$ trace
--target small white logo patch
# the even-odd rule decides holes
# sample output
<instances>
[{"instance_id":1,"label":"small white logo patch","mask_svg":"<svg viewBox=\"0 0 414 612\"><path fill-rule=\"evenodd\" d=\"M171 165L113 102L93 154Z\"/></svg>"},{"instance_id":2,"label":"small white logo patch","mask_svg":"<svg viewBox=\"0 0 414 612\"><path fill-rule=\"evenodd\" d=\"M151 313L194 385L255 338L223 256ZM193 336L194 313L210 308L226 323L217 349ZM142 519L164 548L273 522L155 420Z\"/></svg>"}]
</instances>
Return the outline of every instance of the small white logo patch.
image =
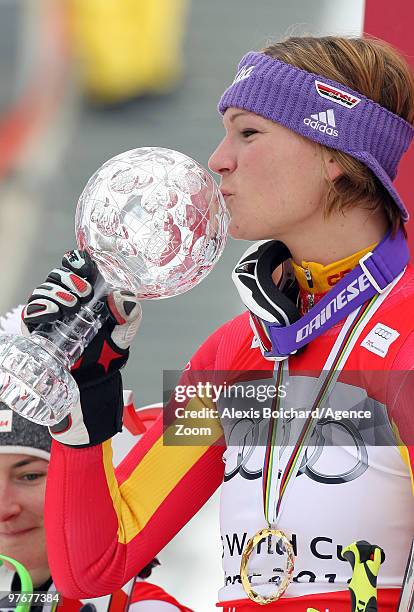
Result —
<instances>
[{"instance_id":1,"label":"small white logo patch","mask_svg":"<svg viewBox=\"0 0 414 612\"><path fill-rule=\"evenodd\" d=\"M348 92L346 92L337 88L322 82L315 80L315 86L317 91L320 96L334 102L351 109L355 107L361 100Z\"/></svg>"},{"instance_id":2,"label":"small white logo patch","mask_svg":"<svg viewBox=\"0 0 414 612\"><path fill-rule=\"evenodd\" d=\"M0 410L0 432L8 432L12 431L12 427L13 411L11 410Z\"/></svg>"},{"instance_id":3,"label":"small white logo patch","mask_svg":"<svg viewBox=\"0 0 414 612\"><path fill-rule=\"evenodd\" d=\"M250 77L250 76L252 72L255 67L255 65L251 65L253 66L245 66L240 69L235 78L233 82L233 84L237 83Z\"/></svg>"},{"instance_id":4,"label":"small white logo patch","mask_svg":"<svg viewBox=\"0 0 414 612\"><path fill-rule=\"evenodd\" d=\"M368 334L361 344L366 349L381 357L385 357L391 344L401 335L395 330L394 330L382 323L378 323Z\"/></svg>"}]
</instances>

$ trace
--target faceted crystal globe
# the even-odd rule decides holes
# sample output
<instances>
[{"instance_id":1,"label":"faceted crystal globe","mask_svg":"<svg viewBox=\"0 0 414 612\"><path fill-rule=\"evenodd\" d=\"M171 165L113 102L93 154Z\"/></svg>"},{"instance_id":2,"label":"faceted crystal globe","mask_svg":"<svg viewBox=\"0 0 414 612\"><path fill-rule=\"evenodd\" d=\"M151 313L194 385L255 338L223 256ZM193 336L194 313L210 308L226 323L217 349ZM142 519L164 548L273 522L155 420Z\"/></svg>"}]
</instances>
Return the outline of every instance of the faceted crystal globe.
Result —
<instances>
[{"instance_id":1,"label":"faceted crystal globe","mask_svg":"<svg viewBox=\"0 0 414 612\"><path fill-rule=\"evenodd\" d=\"M76 216L75 229L79 247L88 251L97 264L102 275L109 285L129 289L143 299L166 298L186 292L205 278L220 256L225 245L229 216L224 200L213 178L200 164L182 153L164 148L147 147L131 150L111 158L91 177L79 199Z\"/></svg>"},{"instance_id":2,"label":"faceted crystal globe","mask_svg":"<svg viewBox=\"0 0 414 612\"><path fill-rule=\"evenodd\" d=\"M110 314L104 305L106 295L113 287L132 290L140 299L166 298L188 291L206 276L220 257L225 244L229 216L222 196L214 180L202 166L182 153L162 148L142 148L126 152L107 161L89 180L78 202L75 225L78 246L88 252L97 264L101 275L95 284L93 297L72 317L68 317L51 324L42 324L28 337L0 336L0 401L29 420L45 425L54 425L67 417L79 399L79 390L70 370Z\"/></svg>"}]
</instances>

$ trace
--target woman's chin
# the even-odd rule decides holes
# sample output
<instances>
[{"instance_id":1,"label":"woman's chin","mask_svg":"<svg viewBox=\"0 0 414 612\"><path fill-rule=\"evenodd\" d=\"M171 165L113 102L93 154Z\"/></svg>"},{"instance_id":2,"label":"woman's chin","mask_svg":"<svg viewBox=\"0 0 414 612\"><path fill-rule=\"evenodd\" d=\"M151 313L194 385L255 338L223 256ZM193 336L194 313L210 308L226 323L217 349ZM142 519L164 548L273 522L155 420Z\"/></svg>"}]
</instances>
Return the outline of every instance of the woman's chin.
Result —
<instances>
[{"instance_id":1,"label":"woman's chin","mask_svg":"<svg viewBox=\"0 0 414 612\"><path fill-rule=\"evenodd\" d=\"M251 237L251 231L249 232L247 228L242 226L237 225L237 224L232 221L231 220L228 231L229 232L229 236L236 240L253 240L255 239Z\"/></svg>"},{"instance_id":2,"label":"woman's chin","mask_svg":"<svg viewBox=\"0 0 414 612\"><path fill-rule=\"evenodd\" d=\"M240 226L235 225L231 221L228 232L230 237L236 240L244 240L251 241L255 242L261 240L266 239L266 236L262 236L257 232L253 232L251 228Z\"/></svg>"}]
</instances>

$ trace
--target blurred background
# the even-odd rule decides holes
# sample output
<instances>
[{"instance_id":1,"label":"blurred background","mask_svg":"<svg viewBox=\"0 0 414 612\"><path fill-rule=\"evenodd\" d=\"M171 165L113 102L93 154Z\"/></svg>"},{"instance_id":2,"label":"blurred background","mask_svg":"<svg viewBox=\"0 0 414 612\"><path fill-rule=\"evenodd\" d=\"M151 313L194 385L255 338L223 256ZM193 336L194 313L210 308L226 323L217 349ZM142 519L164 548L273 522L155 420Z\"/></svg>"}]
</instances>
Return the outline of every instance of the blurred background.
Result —
<instances>
[{"instance_id":1,"label":"blurred background","mask_svg":"<svg viewBox=\"0 0 414 612\"><path fill-rule=\"evenodd\" d=\"M364 0L228 0L0 0L0 244L3 265L0 304L1 314L25 300L33 288L61 258L64 251L74 246L74 213L77 199L90 175L108 158L127 149L145 146L162 146L182 151L207 166L207 159L224 134L216 105L221 94L234 77L237 62L246 51L262 47L270 41L291 34L361 34L363 26ZM241 311L241 305L231 282L231 267L246 247L246 243L230 241L220 262L206 280L190 293L165 301L144 303L144 320L124 376L125 388L133 388L137 406L162 400L162 369L181 369L201 342L218 326ZM201 612L212 610L222 581L220 540L218 524L218 494L207 505L159 556L162 564L150 578L187 605Z\"/></svg>"}]
</instances>

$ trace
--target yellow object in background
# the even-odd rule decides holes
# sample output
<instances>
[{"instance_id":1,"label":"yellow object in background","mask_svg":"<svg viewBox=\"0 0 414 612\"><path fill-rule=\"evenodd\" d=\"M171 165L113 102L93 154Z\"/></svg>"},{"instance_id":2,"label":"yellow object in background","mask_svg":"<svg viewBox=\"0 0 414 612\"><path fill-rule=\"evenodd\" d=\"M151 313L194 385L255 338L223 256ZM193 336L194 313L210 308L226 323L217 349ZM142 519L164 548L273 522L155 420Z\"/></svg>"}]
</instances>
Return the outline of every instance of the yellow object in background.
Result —
<instances>
[{"instance_id":1,"label":"yellow object in background","mask_svg":"<svg viewBox=\"0 0 414 612\"><path fill-rule=\"evenodd\" d=\"M68 0L70 8L74 50L81 63L81 74L84 88L87 95L94 100L105 103L118 103L148 93L160 94L169 92L177 84L183 70L182 43L185 29L188 0Z\"/></svg>"},{"instance_id":2,"label":"yellow object in background","mask_svg":"<svg viewBox=\"0 0 414 612\"><path fill-rule=\"evenodd\" d=\"M348 586L351 598L351 612L378 612L377 599L377 579L381 564L385 561L385 554L383 549L376 545L372 545L365 541L361 540L353 543L342 549L342 557L351 563L353 574L351 580Z\"/></svg>"},{"instance_id":3,"label":"yellow object in background","mask_svg":"<svg viewBox=\"0 0 414 612\"><path fill-rule=\"evenodd\" d=\"M380 547L361 540L362 541L354 542L342 550L342 557L346 560L350 562L353 572L351 580L348 586L351 598L351 612L377 612L377 579L380 567L385 559L385 553ZM306 612L320 612L313 608L308 608Z\"/></svg>"}]
</instances>

